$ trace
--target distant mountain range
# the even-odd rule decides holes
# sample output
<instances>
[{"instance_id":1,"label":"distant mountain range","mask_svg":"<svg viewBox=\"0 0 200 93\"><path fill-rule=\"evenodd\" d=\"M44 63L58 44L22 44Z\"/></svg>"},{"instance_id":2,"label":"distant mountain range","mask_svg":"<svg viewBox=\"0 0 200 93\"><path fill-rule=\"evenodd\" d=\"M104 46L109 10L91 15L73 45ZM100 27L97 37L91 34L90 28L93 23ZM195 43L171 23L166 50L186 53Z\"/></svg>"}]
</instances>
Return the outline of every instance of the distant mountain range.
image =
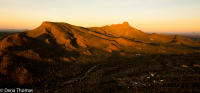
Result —
<instances>
[{"instance_id":1,"label":"distant mountain range","mask_svg":"<svg viewBox=\"0 0 200 93\"><path fill-rule=\"evenodd\" d=\"M26 31L26 29L0 29L0 32L21 32Z\"/></svg>"},{"instance_id":2,"label":"distant mountain range","mask_svg":"<svg viewBox=\"0 0 200 93\"><path fill-rule=\"evenodd\" d=\"M193 40L200 42L200 31L195 31L197 32L170 32L172 33L166 32L159 32L160 34L171 35L177 35L187 37Z\"/></svg>"}]
</instances>

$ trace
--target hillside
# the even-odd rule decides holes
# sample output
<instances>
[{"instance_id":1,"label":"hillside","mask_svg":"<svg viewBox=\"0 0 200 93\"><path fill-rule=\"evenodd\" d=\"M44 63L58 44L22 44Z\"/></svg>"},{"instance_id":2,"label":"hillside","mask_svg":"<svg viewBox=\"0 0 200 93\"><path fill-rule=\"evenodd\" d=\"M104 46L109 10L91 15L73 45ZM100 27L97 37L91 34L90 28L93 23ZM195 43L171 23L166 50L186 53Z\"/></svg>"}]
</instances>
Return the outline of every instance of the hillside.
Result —
<instances>
[{"instance_id":1,"label":"hillside","mask_svg":"<svg viewBox=\"0 0 200 93\"><path fill-rule=\"evenodd\" d=\"M125 22L121 24L116 24L99 27L95 27L87 28L73 25L61 22L43 22L40 26L33 30L8 35L0 41L0 77L1 87L6 86L10 87L19 86L26 86L35 88L39 91L41 91L44 85L49 91L54 91L52 87L62 87L66 86L71 88L69 84L78 82L87 78L91 81L86 88L90 87L94 84L100 84L98 87L104 87L106 86L101 86L101 83L107 83L111 82L115 88L120 87L113 83L120 83L123 87L128 85L126 81L130 73L125 71L131 71L131 68L139 65L140 69L146 67L143 74L149 71L162 71L159 73L165 75L163 71L172 67L174 72L175 70L185 71L179 65L186 64L185 60L191 61L189 65L192 65L191 68L198 68L198 66L194 67L194 64L200 64L197 62L200 49L200 43L185 37L174 35L149 34L143 32L135 28L130 26L128 22ZM102 73L106 74L110 73L107 78L108 81L101 81L99 77L95 76L95 74ZM91 73L95 78L88 78ZM186 57L184 61L175 58L183 58ZM122 81L119 80L124 74L125 76ZM92 72L101 68L100 72ZM178 68L173 67L171 66L179 66ZM178 63L173 63L174 60ZM92 80L96 78L99 80ZM116 72L120 69L119 73ZM167 78L168 74L164 77ZM189 59L193 59L193 62ZM114 72L108 72L113 70ZM61 82L58 84L55 82ZM141 66L143 63L144 67Z\"/></svg>"},{"instance_id":2,"label":"hillside","mask_svg":"<svg viewBox=\"0 0 200 93\"><path fill-rule=\"evenodd\" d=\"M155 33L151 34L148 34L136 29L132 27L126 22L122 24L115 24L110 26L98 27L86 28L72 25L65 23L43 22L42 25L35 29L34 30L21 33L18 33L14 35L9 36L3 40L2 39L1 45L5 48L9 46L9 45L3 43L6 43L11 42L6 39L10 38L16 41L17 42L22 42L23 40L19 38L29 38L36 40L38 40L41 42L45 42L45 44L50 45L56 45L62 47L66 50L75 50L83 48L93 48L103 50L109 52L116 51L137 52L137 51L141 52L149 52L153 53L154 50L158 53L167 53L174 52L174 49L179 52L188 52L187 50L183 50L184 48L193 47L197 47L197 49L200 45L198 42L193 41L188 38L183 37L174 35L160 35ZM97 41L99 42L97 43L93 43ZM180 47L181 48L176 48L176 47ZM29 39L28 40L27 42L29 42ZM177 46L175 47L172 46Z\"/></svg>"}]
</instances>

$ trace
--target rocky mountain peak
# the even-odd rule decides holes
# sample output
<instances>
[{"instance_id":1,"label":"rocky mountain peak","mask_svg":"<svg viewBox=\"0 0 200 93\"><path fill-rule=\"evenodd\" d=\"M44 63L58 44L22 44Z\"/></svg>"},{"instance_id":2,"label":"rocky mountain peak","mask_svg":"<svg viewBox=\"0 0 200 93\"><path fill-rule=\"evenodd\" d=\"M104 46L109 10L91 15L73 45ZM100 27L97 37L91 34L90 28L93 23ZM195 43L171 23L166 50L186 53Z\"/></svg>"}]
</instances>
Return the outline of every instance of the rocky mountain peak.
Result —
<instances>
[{"instance_id":1,"label":"rocky mountain peak","mask_svg":"<svg viewBox=\"0 0 200 93\"><path fill-rule=\"evenodd\" d=\"M121 24L113 24L109 27L118 28L132 28L129 24L128 22L124 22Z\"/></svg>"},{"instance_id":2,"label":"rocky mountain peak","mask_svg":"<svg viewBox=\"0 0 200 93\"><path fill-rule=\"evenodd\" d=\"M124 21L126 22L123 22L123 25L126 26L130 26L128 22Z\"/></svg>"}]
</instances>

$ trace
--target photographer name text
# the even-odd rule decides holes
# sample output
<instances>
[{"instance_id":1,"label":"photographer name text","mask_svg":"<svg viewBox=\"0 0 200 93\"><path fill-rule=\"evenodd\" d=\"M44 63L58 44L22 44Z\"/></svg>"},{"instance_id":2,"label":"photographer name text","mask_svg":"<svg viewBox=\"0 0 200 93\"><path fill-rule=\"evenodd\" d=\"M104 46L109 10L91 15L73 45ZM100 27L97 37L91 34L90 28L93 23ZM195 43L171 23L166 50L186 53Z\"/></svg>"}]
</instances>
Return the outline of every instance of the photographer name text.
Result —
<instances>
[{"instance_id":1,"label":"photographer name text","mask_svg":"<svg viewBox=\"0 0 200 93\"><path fill-rule=\"evenodd\" d=\"M33 89L19 88L0 88L0 92L9 93L33 93Z\"/></svg>"}]
</instances>

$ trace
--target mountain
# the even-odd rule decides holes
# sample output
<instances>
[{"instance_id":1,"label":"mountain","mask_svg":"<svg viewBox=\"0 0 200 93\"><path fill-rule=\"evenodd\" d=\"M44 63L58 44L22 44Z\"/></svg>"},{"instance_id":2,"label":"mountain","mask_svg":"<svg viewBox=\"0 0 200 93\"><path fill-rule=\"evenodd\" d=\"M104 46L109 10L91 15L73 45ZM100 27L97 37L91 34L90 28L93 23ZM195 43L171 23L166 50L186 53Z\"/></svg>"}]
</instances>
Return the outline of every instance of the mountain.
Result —
<instances>
[{"instance_id":1,"label":"mountain","mask_svg":"<svg viewBox=\"0 0 200 93\"><path fill-rule=\"evenodd\" d=\"M71 24L60 22L43 22L39 27L33 30L18 33L10 34L3 38L0 42L0 60L1 58L0 67L0 73L3 78L0 79L0 81L9 80L9 81L2 84L18 84L22 85L27 84L35 84L35 82L39 82L43 80L40 78L47 78L58 74L59 77L63 77L63 73L65 75L66 71L62 69L63 72L58 73L53 71L63 68L67 64L76 63L88 63L92 62L105 60L113 55L126 56L126 57L138 55L153 54L188 54L192 53L199 52L200 48L200 43L185 37L174 35L163 35L154 33L152 34L145 33L135 28L130 26L128 22L125 22L121 24L117 24L109 25L101 27L93 27L89 28L71 25ZM73 73L69 71L69 73L73 74L75 73L79 73L78 71ZM56 65L60 65L58 66L52 66L52 64ZM66 64L62 66L61 64Z\"/></svg>"},{"instance_id":2,"label":"mountain","mask_svg":"<svg viewBox=\"0 0 200 93\"><path fill-rule=\"evenodd\" d=\"M117 51L124 51L128 52L137 51L142 52L140 51L147 52L153 52L148 49L159 50L155 52L162 53L164 53L164 51L173 52L174 47L171 46L173 46L185 48L186 46L189 47L199 47L200 43L193 41L188 38L183 37L174 35L167 35L169 36L156 34L157 33L149 34L145 33L132 27L126 22L122 24L116 24L108 26L87 28L72 25L65 23L43 22L42 25L35 29L34 30L21 33L14 34L7 37L3 40L1 42L1 50L3 50L8 47L13 47L21 45L23 41L25 44L33 42L30 40L35 40L39 42L47 45L54 46L61 47L66 50L71 51L84 48L86 49L93 48L103 50L108 52ZM35 44L33 45L28 45L27 47L31 46L35 46ZM180 49L174 48L178 51ZM164 49L167 47L169 49ZM159 47L162 46L163 48ZM8 45L11 44L13 45Z\"/></svg>"}]
</instances>

